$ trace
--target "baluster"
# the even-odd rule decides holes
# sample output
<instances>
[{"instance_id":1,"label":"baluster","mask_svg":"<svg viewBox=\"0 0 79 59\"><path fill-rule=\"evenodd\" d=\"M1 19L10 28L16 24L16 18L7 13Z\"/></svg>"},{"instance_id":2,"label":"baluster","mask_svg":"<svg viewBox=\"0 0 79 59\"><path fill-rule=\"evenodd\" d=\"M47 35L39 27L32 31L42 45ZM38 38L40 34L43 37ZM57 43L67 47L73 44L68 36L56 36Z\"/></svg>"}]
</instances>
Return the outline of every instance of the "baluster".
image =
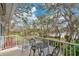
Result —
<instances>
[{"instance_id":1,"label":"baluster","mask_svg":"<svg viewBox=\"0 0 79 59\"><path fill-rule=\"evenodd\" d=\"M52 44L54 47L54 40Z\"/></svg>"},{"instance_id":2,"label":"baluster","mask_svg":"<svg viewBox=\"0 0 79 59\"><path fill-rule=\"evenodd\" d=\"M63 56L64 54L64 42L63 44Z\"/></svg>"},{"instance_id":3,"label":"baluster","mask_svg":"<svg viewBox=\"0 0 79 59\"><path fill-rule=\"evenodd\" d=\"M56 46L56 41L55 43L55 48Z\"/></svg>"},{"instance_id":4,"label":"baluster","mask_svg":"<svg viewBox=\"0 0 79 59\"><path fill-rule=\"evenodd\" d=\"M66 45L66 57L68 54L68 50Z\"/></svg>"},{"instance_id":5,"label":"baluster","mask_svg":"<svg viewBox=\"0 0 79 59\"><path fill-rule=\"evenodd\" d=\"M53 48L55 45L55 41L53 41Z\"/></svg>"},{"instance_id":6,"label":"baluster","mask_svg":"<svg viewBox=\"0 0 79 59\"><path fill-rule=\"evenodd\" d=\"M57 41L57 47L58 45L59 41L58 43Z\"/></svg>"},{"instance_id":7,"label":"baluster","mask_svg":"<svg viewBox=\"0 0 79 59\"><path fill-rule=\"evenodd\" d=\"M60 44L60 55L61 53L61 42Z\"/></svg>"},{"instance_id":8,"label":"baluster","mask_svg":"<svg viewBox=\"0 0 79 59\"><path fill-rule=\"evenodd\" d=\"M74 44L74 56L76 56L76 48Z\"/></svg>"},{"instance_id":9,"label":"baluster","mask_svg":"<svg viewBox=\"0 0 79 59\"><path fill-rule=\"evenodd\" d=\"M49 39L48 41L48 55L49 53Z\"/></svg>"},{"instance_id":10,"label":"baluster","mask_svg":"<svg viewBox=\"0 0 79 59\"><path fill-rule=\"evenodd\" d=\"M72 54L72 48L70 44L70 57Z\"/></svg>"},{"instance_id":11,"label":"baluster","mask_svg":"<svg viewBox=\"0 0 79 59\"><path fill-rule=\"evenodd\" d=\"M15 46L17 46L17 36L15 36L16 40L15 41Z\"/></svg>"},{"instance_id":12,"label":"baluster","mask_svg":"<svg viewBox=\"0 0 79 59\"><path fill-rule=\"evenodd\" d=\"M55 44L57 47L57 42Z\"/></svg>"}]
</instances>

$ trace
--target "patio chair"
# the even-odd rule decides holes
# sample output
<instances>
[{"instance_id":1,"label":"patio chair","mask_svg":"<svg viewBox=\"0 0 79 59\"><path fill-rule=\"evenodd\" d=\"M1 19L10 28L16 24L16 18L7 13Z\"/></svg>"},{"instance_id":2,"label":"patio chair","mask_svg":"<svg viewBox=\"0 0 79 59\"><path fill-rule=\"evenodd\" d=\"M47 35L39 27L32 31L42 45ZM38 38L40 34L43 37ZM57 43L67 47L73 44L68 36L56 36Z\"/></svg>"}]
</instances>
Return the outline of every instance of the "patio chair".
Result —
<instances>
[{"instance_id":1,"label":"patio chair","mask_svg":"<svg viewBox=\"0 0 79 59\"><path fill-rule=\"evenodd\" d=\"M52 52L53 53L46 55L49 56L58 56L60 51L60 48L59 47L55 47Z\"/></svg>"},{"instance_id":2,"label":"patio chair","mask_svg":"<svg viewBox=\"0 0 79 59\"><path fill-rule=\"evenodd\" d=\"M30 42L31 43L31 47L29 57L31 54L31 49L33 51L33 55L34 57L37 46L36 48L36 42L34 38L32 38Z\"/></svg>"}]
</instances>

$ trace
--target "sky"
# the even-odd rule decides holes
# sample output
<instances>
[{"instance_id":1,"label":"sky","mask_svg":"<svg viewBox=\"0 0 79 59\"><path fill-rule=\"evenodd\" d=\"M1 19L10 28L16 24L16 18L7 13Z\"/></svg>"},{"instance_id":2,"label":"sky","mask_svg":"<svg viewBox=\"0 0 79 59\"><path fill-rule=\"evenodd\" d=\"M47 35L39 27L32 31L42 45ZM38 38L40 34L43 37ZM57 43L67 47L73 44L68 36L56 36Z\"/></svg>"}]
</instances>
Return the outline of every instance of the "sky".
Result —
<instances>
[{"instance_id":1,"label":"sky","mask_svg":"<svg viewBox=\"0 0 79 59\"><path fill-rule=\"evenodd\" d=\"M27 17L28 20L29 18L28 22L32 22L32 20L36 20L37 18L37 16L43 16L47 14L47 7L46 9L45 4L38 3L34 3L32 8L31 9L32 15ZM39 6L44 7L40 9L39 7L41 7Z\"/></svg>"},{"instance_id":2,"label":"sky","mask_svg":"<svg viewBox=\"0 0 79 59\"><path fill-rule=\"evenodd\" d=\"M30 7L31 4L27 3L29 4L20 4L17 6L22 7L22 10L26 12L28 10L33 8L34 7L36 9L34 13L36 16L42 16L48 14L48 9L45 4L46 3L32 3L32 7L31 5ZM77 7L71 10L74 12L72 13L78 15L79 13L79 4L77 4ZM18 9L21 10L21 8Z\"/></svg>"},{"instance_id":3,"label":"sky","mask_svg":"<svg viewBox=\"0 0 79 59\"><path fill-rule=\"evenodd\" d=\"M30 22L33 20L37 19L37 16L43 16L48 14L48 9L45 5L45 3L33 3L33 6L31 8L32 16L28 16L27 19L29 19L29 23ZM73 13L73 14L78 15L79 15L79 7L72 9ZM19 22L19 25L23 25L20 23L23 21ZM59 19L64 19L62 17ZM27 6L30 7L28 4ZM17 20L17 22L18 22L18 21ZM25 6L25 7L26 7L26 6Z\"/></svg>"},{"instance_id":4,"label":"sky","mask_svg":"<svg viewBox=\"0 0 79 59\"><path fill-rule=\"evenodd\" d=\"M76 8L72 9L72 10L75 15L79 15L79 8Z\"/></svg>"},{"instance_id":5,"label":"sky","mask_svg":"<svg viewBox=\"0 0 79 59\"><path fill-rule=\"evenodd\" d=\"M33 13L37 16L40 16L48 14L48 8L46 8L45 3L35 3L33 4L36 9L35 13ZM76 6L73 10L72 8L73 14L78 15L79 15L79 4L77 4L77 8ZM37 7L39 7L42 6L44 8L40 9Z\"/></svg>"},{"instance_id":6,"label":"sky","mask_svg":"<svg viewBox=\"0 0 79 59\"><path fill-rule=\"evenodd\" d=\"M37 10L33 13L37 16L42 16L47 14L47 10L48 10L45 5L43 2L43 4L41 3L35 3L33 4L36 9ZM39 7L43 7L41 8L39 10Z\"/></svg>"}]
</instances>

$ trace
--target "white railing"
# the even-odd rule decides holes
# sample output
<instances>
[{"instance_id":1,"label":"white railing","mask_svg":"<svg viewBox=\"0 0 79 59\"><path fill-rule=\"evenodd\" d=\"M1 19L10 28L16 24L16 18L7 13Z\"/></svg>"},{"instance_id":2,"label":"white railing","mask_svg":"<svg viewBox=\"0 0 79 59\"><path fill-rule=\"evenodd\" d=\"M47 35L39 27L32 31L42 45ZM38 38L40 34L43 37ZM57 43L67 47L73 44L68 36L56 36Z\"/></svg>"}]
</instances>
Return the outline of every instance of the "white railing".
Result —
<instances>
[{"instance_id":1,"label":"white railing","mask_svg":"<svg viewBox=\"0 0 79 59\"><path fill-rule=\"evenodd\" d=\"M9 47L10 46L7 46L12 43L10 42L12 41L6 42L9 38L13 40L14 41L15 41L13 46L12 44L12 47L15 46L19 45L18 44L18 42L19 36L15 35L10 35L8 36L0 36L0 50L3 50ZM7 45L5 44L9 44Z\"/></svg>"},{"instance_id":2,"label":"white railing","mask_svg":"<svg viewBox=\"0 0 79 59\"><path fill-rule=\"evenodd\" d=\"M49 41L49 45L56 47L57 45L60 49L60 52L65 56L76 56L76 52L77 54L76 49L78 46L79 48L79 44L67 42L55 40L51 40L47 39ZM77 48L77 50L78 50L78 49Z\"/></svg>"},{"instance_id":3,"label":"white railing","mask_svg":"<svg viewBox=\"0 0 79 59\"><path fill-rule=\"evenodd\" d=\"M76 56L78 53L77 52L79 45L79 44L67 42L56 40L52 40L54 39L50 40L45 38L40 38L38 39L43 39L48 41L47 45L48 43L48 51L47 51L49 54L49 48L50 50L49 46L53 46L54 47L58 46L60 49L60 53L65 56ZM20 38L22 40L24 38L16 35L11 35L9 36L1 36L0 39L1 40L3 41L0 41L0 49L5 49L4 44L7 37L11 37L14 38L14 39L16 42L15 46L19 45L20 43L21 45L20 41L21 43ZM2 37L2 38L1 39L1 37Z\"/></svg>"}]
</instances>

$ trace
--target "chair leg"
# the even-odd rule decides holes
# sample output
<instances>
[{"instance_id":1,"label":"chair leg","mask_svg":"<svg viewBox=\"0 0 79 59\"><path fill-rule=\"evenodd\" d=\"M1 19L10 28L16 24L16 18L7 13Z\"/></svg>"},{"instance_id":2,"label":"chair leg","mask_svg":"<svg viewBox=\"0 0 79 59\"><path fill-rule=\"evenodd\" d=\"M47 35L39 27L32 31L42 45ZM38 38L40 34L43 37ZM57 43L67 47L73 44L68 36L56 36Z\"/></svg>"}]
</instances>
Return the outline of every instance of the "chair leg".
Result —
<instances>
[{"instance_id":1,"label":"chair leg","mask_svg":"<svg viewBox=\"0 0 79 59\"><path fill-rule=\"evenodd\" d=\"M31 48L30 51L29 56L31 56Z\"/></svg>"},{"instance_id":2,"label":"chair leg","mask_svg":"<svg viewBox=\"0 0 79 59\"><path fill-rule=\"evenodd\" d=\"M40 52L39 51L39 47L38 50L38 56Z\"/></svg>"},{"instance_id":3,"label":"chair leg","mask_svg":"<svg viewBox=\"0 0 79 59\"><path fill-rule=\"evenodd\" d=\"M43 56L45 56L44 51L43 52Z\"/></svg>"},{"instance_id":4,"label":"chair leg","mask_svg":"<svg viewBox=\"0 0 79 59\"><path fill-rule=\"evenodd\" d=\"M33 56L35 56L35 51L37 50L33 49Z\"/></svg>"}]
</instances>

